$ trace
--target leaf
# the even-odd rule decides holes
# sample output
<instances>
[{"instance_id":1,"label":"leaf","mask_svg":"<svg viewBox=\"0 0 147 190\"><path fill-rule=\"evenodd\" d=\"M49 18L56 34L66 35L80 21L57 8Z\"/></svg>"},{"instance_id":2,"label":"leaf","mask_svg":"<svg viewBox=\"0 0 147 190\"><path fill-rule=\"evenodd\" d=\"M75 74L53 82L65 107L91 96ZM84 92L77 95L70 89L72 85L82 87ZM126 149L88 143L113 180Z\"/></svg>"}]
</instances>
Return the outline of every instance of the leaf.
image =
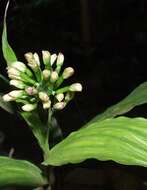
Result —
<instances>
[{"instance_id":1,"label":"leaf","mask_svg":"<svg viewBox=\"0 0 147 190\"><path fill-rule=\"evenodd\" d=\"M21 115L27 123L30 128L32 131L35 137L36 137L41 148L44 152L45 153L47 153L49 149L47 134L47 130L45 125L41 122L40 118L37 112L33 111L35 112L22 112L20 113Z\"/></svg>"},{"instance_id":2,"label":"leaf","mask_svg":"<svg viewBox=\"0 0 147 190\"><path fill-rule=\"evenodd\" d=\"M2 96L3 96L0 92L0 107L6 111L12 114L14 113L14 110L12 104L9 102L4 102Z\"/></svg>"},{"instance_id":3,"label":"leaf","mask_svg":"<svg viewBox=\"0 0 147 190\"><path fill-rule=\"evenodd\" d=\"M147 82L145 82L140 85L134 90L125 98L121 101L115 105L112 106L107 109L102 113L93 118L86 126L91 123L98 121L104 120L104 119L116 117L116 116L121 115L128 112L134 108L136 106L138 106L147 103Z\"/></svg>"},{"instance_id":4,"label":"leaf","mask_svg":"<svg viewBox=\"0 0 147 190\"><path fill-rule=\"evenodd\" d=\"M17 61L16 55L15 54L13 50L9 44L8 42L7 35L7 31L6 20L7 12L9 4L9 0L6 6L4 18L3 30L2 39L2 49L3 55L8 65L9 65L13 62Z\"/></svg>"},{"instance_id":5,"label":"leaf","mask_svg":"<svg viewBox=\"0 0 147 190\"><path fill-rule=\"evenodd\" d=\"M34 187L47 184L47 180L43 177L42 172L38 167L27 161L13 159L11 158L0 156L0 187L11 186L30 186Z\"/></svg>"},{"instance_id":6,"label":"leaf","mask_svg":"<svg viewBox=\"0 0 147 190\"><path fill-rule=\"evenodd\" d=\"M135 118L133 119L125 117L119 117L117 118L107 119L102 121L93 123L88 126L77 131L72 133L60 143L51 149L48 155L48 159L42 164L46 165L50 165L59 166L70 163L79 163L85 161L83 160L94 158L103 161L112 160L118 163L128 165L135 165L147 167L147 119L141 118Z\"/></svg>"}]
</instances>

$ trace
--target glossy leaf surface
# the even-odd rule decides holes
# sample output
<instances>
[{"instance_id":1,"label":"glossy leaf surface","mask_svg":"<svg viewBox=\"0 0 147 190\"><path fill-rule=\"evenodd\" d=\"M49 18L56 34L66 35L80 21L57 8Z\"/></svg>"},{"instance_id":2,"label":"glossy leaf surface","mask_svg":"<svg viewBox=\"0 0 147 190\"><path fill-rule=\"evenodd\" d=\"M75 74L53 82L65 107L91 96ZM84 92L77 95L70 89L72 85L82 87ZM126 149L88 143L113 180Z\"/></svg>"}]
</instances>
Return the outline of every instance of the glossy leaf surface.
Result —
<instances>
[{"instance_id":1,"label":"glossy leaf surface","mask_svg":"<svg viewBox=\"0 0 147 190\"><path fill-rule=\"evenodd\" d=\"M147 103L147 82L144 82L135 89L125 98L115 105L114 105L110 107L105 111L101 114L98 115L91 120L88 124L89 124L96 121L100 121L108 118L112 118L116 116L124 114L128 112L134 108L136 106L138 106Z\"/></svg>"},{"instance_id":2,"label":"glossy leaf surface","mask_svg":"<svg viewBox=\"0 0 147 190\"><path fill-rule=\"evenodd\" d=\"M11 158L0 156L0 187L11 186L29 186L36 187L38 186L47 184L47 180L43 177L42 172L40 169L31 163L27 161L17 160Z\"/></svg>"},{"instance_id":3,"label":"glossy leaf surface","mask_svg":"<svg viewBox=\"0 0 147 190\"><path fill-rule=\"evenodd\" d=\"M48 165L52 165L59 166L70 163L79 163L87 159L91 159L92 158L97 159L102 161L111 160L121 164L130 165L136 165L143 166L147 167L147 119L141 118L137 118L133 119L125 117L120 117L118 118L108 119L90 124L88 127L84 128L72 133L60 143L51 149L50 153L47 160L42 164Z\"/></svg>"}]
</instances>

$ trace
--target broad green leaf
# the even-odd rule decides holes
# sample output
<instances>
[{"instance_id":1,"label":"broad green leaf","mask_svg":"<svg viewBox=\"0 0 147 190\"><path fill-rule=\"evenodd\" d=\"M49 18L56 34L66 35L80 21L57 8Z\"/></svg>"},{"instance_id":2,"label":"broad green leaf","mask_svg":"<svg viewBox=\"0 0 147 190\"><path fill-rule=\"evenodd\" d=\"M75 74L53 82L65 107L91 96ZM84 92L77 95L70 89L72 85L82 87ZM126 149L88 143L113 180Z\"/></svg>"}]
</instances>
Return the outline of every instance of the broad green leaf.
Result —
<instances>
[{"instance_id":1,"label":"broad green leaf","mask_svg":"<svg viewBox=\"0 0 147 190\"><path fill-rule=\"evenodd\" d=\"M9 4L9 0L8 2L5 10L4 21L3 27L2 42L2 49L3 55L8 65L10 65L12 62L17 61L16 55L15 54L13 50L9 44L8 42L7 35L7 31L6 20L7 12Z\"/></svg>"},{"instance_id":2,"label":"broad green leaf","mask_svg":"<svg viewBox=\"0 0 147 190\"><path fill-rule=\"evenodd\" d=\"M13 112L14 114L14 110L12 104L9 102L4 102L2 96L1 92L0 94L0 107L6 111L12 114Z\"/></svg>"},{"instance_id":3,"label":"broad green leaf","mask_svg":"<svg viewBox=\"0 0 147 190\"><path fill-rule=\"evenodd\" d=\"M42 172L38 167L27 161L13 159L11 158L0 156L0 187L11 186L30 186L35 187L47 184L47 180L45 178L42 174Z\"/></svg>"},{"instance_id":4,"label":"broad green leaf","mask_svg":"<svg viewBox=\"0 0 147 190\"><path fill-rule=\"evenodd\" d=\"M21 115L24 119L32 131L34 135L38 141L39 144L44 153L47 153L49 149L48 140L47 134L47 130L46 125L42 123L38 114L35 110L34 112L22 112L20 113Z\"/></svg>"},{"instance_id":5,"label":"broad green leaf","mask_svg":"<svg viewBox=\"0 0 147 190\"><path fill-rule=\"evenodd\" d=\"M60 143L53 147L48 155L48 159L42 164L46 165L50 165L59 166L70 163L79 163L87 159L92 159L90 158L97 159L103 161L112 160L118 163L128 165L135 165L147 167L147 119L141 118L135 118L133 119L125 117L119 117L117 118L108 119L90 124L88 127L84 128L72 133Z\"/></svg>"},{"instance_id":6,"label":"broad green leaf","mask_svg":"<svg viewBox=\"0 0 147 190\"><path fill-rule=\"evenodd\" d=\"M134 90L125 98L121 101L115 105L112 106L102 113L93 118L88 124L92 123L96 121L100 121L108 118L112 118L116 116L121 115L128 112L134 108L136 106L138 106L147 103L147 82L145 82L140 85Z\"/></svg>"}]
</instances>

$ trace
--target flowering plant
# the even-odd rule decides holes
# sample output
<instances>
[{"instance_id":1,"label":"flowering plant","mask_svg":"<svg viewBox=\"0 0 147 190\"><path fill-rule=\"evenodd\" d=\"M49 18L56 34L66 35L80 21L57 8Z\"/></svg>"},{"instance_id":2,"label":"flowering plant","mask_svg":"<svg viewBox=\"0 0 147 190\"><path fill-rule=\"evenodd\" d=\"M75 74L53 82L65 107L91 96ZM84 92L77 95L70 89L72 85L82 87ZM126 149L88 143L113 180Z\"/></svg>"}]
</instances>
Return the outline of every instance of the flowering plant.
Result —
<instances>
[{"instance_id":1,"label":"flowering plant","mask_svg":"<svg viewBox=\"0 0 147 190\"><path fill-rule=\"evenodd\" d=\"M9 2L6 8L4 19L4 26L2 38L2 51L7 64L7 71L9 79L10 79L9 84L15 88L11 91L3 94L0 98L0 106L7 111L11 113L15 113L11 106L14 101L15 103L17 112L25 121L38 141L38 143L43 153L43 161L41 164L44 168L43 170L31 163L27 161L13 159L8 157L0 156L0 186L23 186L38 187L40 186L45 189L51 189L53 183L51 175L53 174L53 167L71 163L79 163L87 159L94 158L100 160L112 160L119 163L129 165L137 165L147 167L147 119L141 117L137 118L132 118L119 116L131 110L136 106L147 103L147 82L145 82L138 87L129 95L120 102L108 109L91 120L79 130L71 134L59 143L56 142L55 134L58 132L59 136L62 137L61 130L57 124L55 117L55 112L62 109L73 99L75 92L82 92L82 85L79 83L75 83L68 86L62 86L64 81L74 74L74 68L68 67L62 70L64 59L63 54L52 54L48 51L42 51L42 59L35 53L30 52L25 54L26 64L17 60L17 58L13 50L10 46L7 39L6 15ZM39 113L41 110L46 121L42 121L41 115ZM2 74L1 77L4 81L8 81ZM53 137L51 142L50 136Z\"/></svg>"}]
</instances>

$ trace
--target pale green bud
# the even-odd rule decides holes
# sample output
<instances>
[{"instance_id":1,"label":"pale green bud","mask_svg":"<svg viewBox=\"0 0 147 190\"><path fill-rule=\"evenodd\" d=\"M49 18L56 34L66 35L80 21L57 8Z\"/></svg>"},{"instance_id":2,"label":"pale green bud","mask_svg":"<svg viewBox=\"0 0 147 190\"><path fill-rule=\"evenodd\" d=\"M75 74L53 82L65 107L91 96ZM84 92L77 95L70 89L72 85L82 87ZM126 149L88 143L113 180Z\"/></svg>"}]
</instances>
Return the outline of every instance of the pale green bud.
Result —
<instances>
[{"instance_id":1,"label":"pale green bud","mask_svg":"<svg viewBox=\"0 0 147 190\"><path fill-rule=\"evenodd\" d=\"M43 102L43 108L45 109L49 109L51 106L51 101L50 100L46 102Z\"/></svg>"},{"instance_id":2,"label":"pale green bud","mask_svg":"<svg viewBox=\"0 0 147 190\"><path fill-rule=\"evenodd\" d=\"M16 99L12 97L8 94L6 94L2 97L5 102L14 101Z\"/></svg>"},{"instance_id":3,"label":"pale green bud","mask_svg":"<svg viewBox=\"0 0 147 190\"><path fill-rule=\"evenodd\" d=\"M46 69L44 71L43 69L42 76L43 74L43 79L46 80L48 80L50 75L50 71Z\"/></svg>"},{"instance_id":4,"label":"pale green bud","mask_svg":"<svg viewBox=\"0 0 147 190\"><path fill-rule=\"evenodd\" d=\"M51 56L49 51L42 51L42 53L43 61L45 65L49 65L50 61L50 56Z\"/></svg>"},{"instance_id":5,"label":"pale green bud","mask_svg":"<svg viewBox=\"0 0 147 190\"><path fill-rule=\"evenodd\" d=\"M73 92L77 92L75 91L80 92L82 91L82 85L79 83L75 83L71 85L70 84L69 90Z\"/></svg>"},{"instance_id":6,"label":"pale green bud","mask_svg":"<svg viewBox=\"0 0 147 190\"><path fill-rule=\"evenodd\" d=\"M50 79L50 81L54 83L58 78L58 73L56 71L52 71L54 72L51 72Z\"/></svg>"},{"instance_id":7,"label":"pale green bud","mask_svg":"<svg viewBox=\"0 0 147 190\"><path fill-rule=\"evenodd\" d=\"M25 64L21 62L17 61L10 64L12 65L9 67L12 67L22 72L25 72L27 68Z\"/></svg>"},{"instance_id":8,"label":"pale green bud","mask_svg":"<svg viewBox=\"0 0 147 190\"><path fill-rule=\"evenodd\" d=\"M8 76L12 75L16 76L20 76L20 71L19 71L16 69L12 67L8 67L7 73L8 71Z\"/></svg>"},{"instance_id":9,"label":"pale green bud","mask_svg":"<svg viewBox=\"0 0 147 190\"><path fill-rule=\"evenodd\" d=\"M24 89L26 85L21 81L19 80L10 80L10 85L14 86L20 89Z\"/></svg>"},{"instance_id":10,"label":"pale green bud","mask_svg":"<svg viewBox=\"0 0 147 190\"><path fill-rule=\"evenodd\" d=\"M65 96L65 102L68 102L73 99L75 93L73 92L67 92Z\"/></svg>"},{"instance_id":11,"label":"pale green bud","mask_svg":"<svg viewBox=\"0 0 147 190\"><path fill-rule=\"evenodd\" d=\"M29 52L24 55L28 63L27 63L33 70L37 68L38 68L38 64L36 62L34 58L34 55L30 52Z\"/></svg>"},{"instance_id":12,"label":"pale green bud","mask_svg":"<svg viewBox=\"0 0 147 190\"><path fill-rule=\"evenodd\" d=\"M49 99L48 95L44 92L39 92L39 98L44 102L48 102L49 100Z\"/></svg>"},{"instance_id":13,"label":"pale green bud","mask_svg":"<svg viewBox=\"0 0 147 190\"><path fill-rule=\"evenodd\" d=\"M18 98L22 96L23 94L24 96L24 91L22 90L14 90L10 92L9 91L9 95L14 98Z\"/></svg>"},{"instance_id":14,"label":"pale green bud","mask_svg":"<svg viewBox=\"0 0 147 190\"><path fill-rule=\"evenodd\" d=\"M64 59L64 55L61 53L59 53L57 59L57 63L56 63L58 67L59 65L62 66L63 65Z\"/></svg>"},{"instance_id":15,"label":"pale green bud","mask_svg":"<svg viewBox=\"0 0 147 190\"><path fill-rule=\"evenodd\" d=\"M14 75L10 74L8 74L8 75L10 79L15 79L13 80L17 79L15 80L21 80L21 77L19 76Z\"/></svg>"},{"instance_id":16,"label":"pale green bud","mask_svg":"<svg viewBox=\"0 0 147 190\"><path fill-rule=\"evenodd\" d=\"M54 64L57 58L57 55L56 54L52 54L50 60L51 66Z\"/></svg>"},{"instance_id":17,"label":"pale green bud","mask_svg":"<svg viewBox=\"0 0 147 190\"><path fill-rule=\"evenodd\" d=\"M34 58L38 66L40 66L40 61L39 57L37 53L34 53Z\"/></svg>"},{"instance_id":18,"label":"pale green bud","mask_svg":"<svg viewBox=\"0 0 147 190\"><path fill-rule=\"evenodd\" d=\"M57 110L61 110L65 107L65 103L63 102L59 102L57 103L52 107Z\"/></svg>"},{"instance_id":19,"label":"pale green bud","mask_svg":"<svg viewBox=\"0 0 147 190\"><path fill-rule=\"evenodd\" d=\"M26 105L22 106L22 110L28 112L32 111L38 106L35 104L24 104Z\"/></svg>"},{"instance_id":20,"label":"pale green bud","mask_svg":"<svg viewBox=\"0 0 147 190\"><path fill-rule=\"evenodd\" d=\"M28 95L33 96L31 95L36 95L38 92L36 88L34 87L27 87L25 90Z\"/></svg>"},{"instance_id":21,"label":"pale green bud","mask_svg":"<svg viewBox=\"0 0 147 190\"><path fill-rule=\"evenodd\" d=\"M56 95L56 99L60 102L64 99L64 94L61 93Z\"/></svg>"},{"instance_id":22,"label":"pale green bud","mask_svg":"<svg viewBox=\"0 0 147 190\"><path fill-rule=\"evenodd\" d=\"M72 67L68 67L66 68L65 68L62 75L64 79L66 79L70 77L74 74L74 69Z\"/></svg>"}]
</instances>

